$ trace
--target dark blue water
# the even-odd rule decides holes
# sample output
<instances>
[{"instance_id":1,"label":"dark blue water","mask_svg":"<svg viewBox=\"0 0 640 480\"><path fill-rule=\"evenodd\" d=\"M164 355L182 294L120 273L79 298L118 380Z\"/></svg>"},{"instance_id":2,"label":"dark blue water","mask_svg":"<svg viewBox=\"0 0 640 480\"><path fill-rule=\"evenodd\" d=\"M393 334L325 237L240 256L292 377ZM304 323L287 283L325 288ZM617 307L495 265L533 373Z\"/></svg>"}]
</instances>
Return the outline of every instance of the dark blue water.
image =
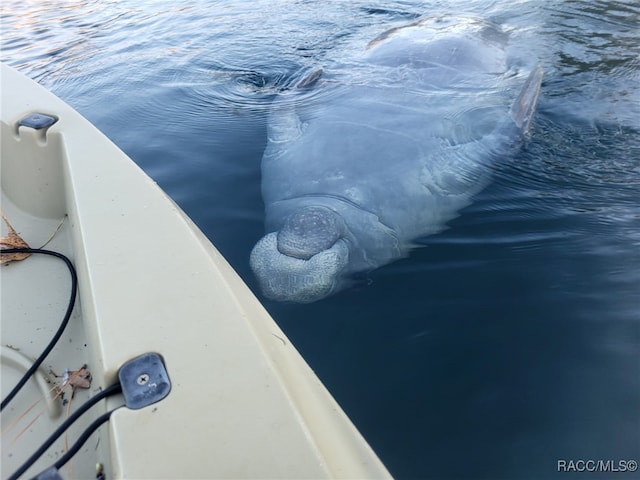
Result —
<instances>
[{"instance_id":1,"label":"dark blue water","mask_svg":"<svg viewBox=\"0 0 640 480\"><path fill-rule=\"evenodd\" d=\"M264 303L391 471L397 478L569 478L558 470L558 460L640 460L640 41L640 8L632 1L528 1L517 2L337 1L56 1L22 2L4 0L2 7L2 59L54 91L98 126L168 192L195 221L254 290L256 285L248 265L249 251L264 232L259 165L265 142L265 116L275 92L310 67L335 65L345 52L391 27L424 15L475 13L502 23L519 49L542 63L546 74L531 140L517 157L497 170L494 180L444 233L430 237L410 257L372 273L368 285L307 306ZM640 478L637 473L588 472L588 478Z\"/></svg>"}]
</instances>

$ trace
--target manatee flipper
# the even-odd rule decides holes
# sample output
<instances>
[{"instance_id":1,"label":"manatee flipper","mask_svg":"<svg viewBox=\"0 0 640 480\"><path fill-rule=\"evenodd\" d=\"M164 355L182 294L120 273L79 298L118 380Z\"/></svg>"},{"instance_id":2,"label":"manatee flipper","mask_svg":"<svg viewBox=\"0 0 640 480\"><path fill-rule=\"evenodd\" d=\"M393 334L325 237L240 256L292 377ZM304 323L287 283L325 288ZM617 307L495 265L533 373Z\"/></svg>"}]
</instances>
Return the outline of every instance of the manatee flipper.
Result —
<instances>
[{"instance_id":1,"label":"manatee flipper","mask_svg":"<svg viewBox=\"0 0 640 480\"><path fill-rule=\"evenodd\" d=\"M295 88L308 88L314 86L317 82L320 77L323 73L323 68L319 67L304 77L296 83Z\"/></svg>"},{"instance_id":2,"label":"manatee flipper","mask_svg":"<svg viewBox=\"0 0 640 480\"><path fill-rule=\"evenodd\" d=\"M543 71L542 67L538 66L529 75L520 93L512 105L510 111L510 116L516 126L522 133L526 134L529 130L536 107L541 85L543 75Z\"/></svg>"},{"instance_id":3,"label":"manatee flipper","mask_svg":"<svg viewBox=\"0 0 640 480\"><path fill-rule=\"evenodd\" d=\"M273 108L269 116L268 126L267 130L268 142L276 144L283 144L294 141L302 135L302 123L293 106L289 104L284 104L276 108Z\"/></svg>"},{"instance_id":4,"label":"manatee flipper","mask_svg":"<svg viewBox=\"0 0 640 480\"><path fill-rule=\"evenodd\" d=\"M321 76L323 72L323 68L316 68L301 79L289 90L282 94L277 104L272 109L269 117L268 126L268 138L270 142L281 144L294 141L302 135L302 123L296 111L297 94L314 86Z\"/></svg>"},{"instance_id":5,"label":"manatee flipper","mask_svg":"<svg viewBox=\"0 0 640 480\"><path fill-rule=\"evenodd\" d=\"M485 173L489 165L496 164L513 155L523 142L529 130L536 107L540 91L543 74L543 70L539 65L530 73L521 90L511 107L509 113L489 134L484 133L476 138L477 130L472 129L459 132L434 147L441 153L438 157L434 157L423 167L420 177L425 187L435 194L442 196L473 195L485 187L487 177ZM483 112L479 110L473 110L469 113L480 113L479 120L474 120L468 116L467 123L474 126L481 125ZM485 148L477 148L484 141ZM491 138L502 140L487 141Z\"/></svg>"},{"instance_id":6,"label":"manatee flipper","mask_svg":"<svg viewBox=\"0 0 640 480\"><path fill-rule=\"evenodd\" d=\"M511 106L509 112L509 116L502 121L494 131L494 137L503 139L493 143L495 146L492 150L490 156L495 160L511 157L521 147L529 132L540 92L543 75L543 67L537 66L529 75L517 97Z\"/></svg>"}]
</instances>

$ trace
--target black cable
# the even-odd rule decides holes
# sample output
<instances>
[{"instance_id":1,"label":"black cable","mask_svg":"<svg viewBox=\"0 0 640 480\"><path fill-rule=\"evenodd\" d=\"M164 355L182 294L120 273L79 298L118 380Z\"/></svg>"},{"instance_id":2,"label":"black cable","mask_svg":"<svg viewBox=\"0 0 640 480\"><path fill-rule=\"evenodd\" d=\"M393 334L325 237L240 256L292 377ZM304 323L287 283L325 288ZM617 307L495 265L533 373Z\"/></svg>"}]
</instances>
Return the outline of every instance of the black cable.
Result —
<instances>
[{"instance_id":1,"label":"black cable","mask_svg":"<svg viewBox=\"0 0 640 480\"><path fill-rule=\"evenodd\" d=\"M109 396L120 393L122 390L121 384L118 382L95 395L85 402L66 419L47 439L39 448L37 451L28 458L8 480L16 480L42 456L45 452L69 427L73 423L90 408L103 399Z\"/></svg>"},{"instance_id":2,"label":"black cable","mask_svg":"<svg viewBox=\"0 0 640 480\"><path fill-rule=\"evenodd\" d=\"M121 407L117 407L96 418L88 427L87 427L76 441L62 457L56 461L52 468L59 470L78 452L93 433L104 423L109 420L113 412Z\"/></svg>"},{"instance_id":3,"label":"black cable","mask_svg":"<svg viewBox=\"0 0 640 480\"><path fill-rule=\"evenodd\" d=\"M0 404L0 412L4 409L16 395L40 366L51 351L62 335L70 319L75 303L77 288L77 275L74 267L70 260L64 255L54 251L40 249L24 248L10 248L1 250L2 254L19 253L44 254L58 258L64 261L71 275L71 293L66 313L63 320L54 336L44 350L18 382L7 396Z\"/></svg>"}]
</instances>

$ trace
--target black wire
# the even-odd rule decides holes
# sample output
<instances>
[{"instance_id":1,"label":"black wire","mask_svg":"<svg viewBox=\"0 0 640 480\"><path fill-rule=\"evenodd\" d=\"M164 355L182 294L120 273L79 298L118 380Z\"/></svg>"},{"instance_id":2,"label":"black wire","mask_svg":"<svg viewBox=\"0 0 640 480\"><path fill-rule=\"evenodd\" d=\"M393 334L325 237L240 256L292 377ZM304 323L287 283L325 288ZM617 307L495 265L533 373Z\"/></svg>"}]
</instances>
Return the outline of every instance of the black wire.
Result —
<instances>
[{"instance_id":1,"label":"black wire","mask_svg":"<svg viewBox=\"0 0 640 480\"><path fill-rule=\"evenodd\" d=\"M70 260L64 255L54 251L40 249L24 248L12 248L0 250L2 254L19 253L44 254L58 258L64 261L71 275L71 293L67 309L64 318L57 331L44 350L22 377L7 396L0 404L0 412L4 409L17 394L39 367L61 337L70 319L75 303L77 288L77 275L74 267Z\"/></svg>"},{"instance_id":2,"label":"black wire","mask_svg":"<svg viewBox=\"0 0 640 480\"><path fill-rule=\"evenodd\" d=\"M16 480L42 456L45 452L69 427L72 424L91 407L106 397L122 392L121 384L118 382L95 395L85 402L66 419L47 439L39 448L37 451L28 458L8 480ZM84 433L81 437L83 439Z\"/></svg>"},{"instance_id":3,"label":"black wire","mask_svg":"<svg viewBox=\"0 0 640 480\"><path fill-rule=\"evenodd\" d=\"M109 420L113 412L121 407L117 407L96 418L88 427L87 427L76 441L62 457L56 461L53 467L57 470L61 469L81 448L93 433L104 423Z\"/></svg>"}]
</instances>

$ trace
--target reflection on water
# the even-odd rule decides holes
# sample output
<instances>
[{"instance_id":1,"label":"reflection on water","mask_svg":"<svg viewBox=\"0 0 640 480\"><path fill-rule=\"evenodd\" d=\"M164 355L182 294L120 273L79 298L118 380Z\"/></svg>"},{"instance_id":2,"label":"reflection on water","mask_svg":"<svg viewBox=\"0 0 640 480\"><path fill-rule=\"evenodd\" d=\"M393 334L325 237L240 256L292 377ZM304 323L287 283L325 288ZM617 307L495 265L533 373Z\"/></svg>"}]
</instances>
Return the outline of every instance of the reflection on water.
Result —
<instances>
[{"instance_id":1,"label":"reflection on water","mask_svg":"<svg viewBox=\"0 0 640 480\"><path fill-rule=\"evenodd\" d=\"M265 122L270 100L282 87L317 65L328 70L344 61L345 54L391 27L426 15L476 13L501 23L511 36L512 48L539 60L546 72L531 141L513 161L497 167L493 183L441 234L430 237L408 258L372 273L367 285L312 305L265 304L391 470L399 478L558 478L557 461L584 459L640 460L640 165L640 45L637 40L640 8L632 2L614 1L434 2L405 0L361 2L241 1L93 1L2 2L2 59L43 83L89 118L129 154L187 211L252 287L256 286L248 266L249 251L263 233L259 162L265 142ZM592 473L589 478L609 478L608 473Z\"/></svg>"}]
</instances>

